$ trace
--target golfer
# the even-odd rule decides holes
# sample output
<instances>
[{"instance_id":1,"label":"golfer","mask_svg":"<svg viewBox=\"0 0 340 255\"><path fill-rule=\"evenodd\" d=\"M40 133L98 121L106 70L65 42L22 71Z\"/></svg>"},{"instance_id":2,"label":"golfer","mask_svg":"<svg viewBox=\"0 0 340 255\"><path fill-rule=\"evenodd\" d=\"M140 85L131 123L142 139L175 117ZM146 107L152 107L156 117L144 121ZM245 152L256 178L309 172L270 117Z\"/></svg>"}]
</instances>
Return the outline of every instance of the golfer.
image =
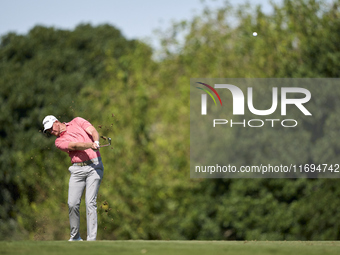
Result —
<instances>
[{"instance_id":1,"label":"golfer","mask_svg":"<svg viewBox=\"0 0 340 255\"><path fill-rule=\"evenodd\" d=\"M70 237L69 241L82 241L79 231L80 223L80 216L79 209L83 192L86 186L85 200L86 204L87 230L87 241L95 241L97 233L97 207L96 203L97 195L102 178L104 169L99 150L99 134L93 125L89 122L81 117L77 117L67 123L61 123L54 115L48 115L43 119L44 132L47 132L57 137L55 141L55 146L59 149L68 153L71 158L72 165L69 168L70 175L68 195L68 200L70 227Z\"/></svg>"}]
</instances>

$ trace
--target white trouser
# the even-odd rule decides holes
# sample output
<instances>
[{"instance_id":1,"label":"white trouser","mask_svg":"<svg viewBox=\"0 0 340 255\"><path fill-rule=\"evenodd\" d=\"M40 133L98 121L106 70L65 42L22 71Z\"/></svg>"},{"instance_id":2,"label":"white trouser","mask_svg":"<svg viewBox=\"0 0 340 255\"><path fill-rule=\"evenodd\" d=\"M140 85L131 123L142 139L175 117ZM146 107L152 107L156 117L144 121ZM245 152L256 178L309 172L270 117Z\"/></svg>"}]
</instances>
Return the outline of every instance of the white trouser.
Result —
<instances>
[{"instance_id":1,"label":"white trouser","mask_svg":"<svg viewBox=\"0 0 340 255\"><path fill-rule=\"evenodd\" d=\"M92 241L96 240L97 232L97 206L96 201L99 188L103 175L104 168L102 163L100 159L93 164L84 166L80 166L72 165L69 169L71 174L69 182L68 201L69 212L70 228L71 239L78 239L80 236L79 232L80 222L80 216L79 209L83 192L86 186L85 202L86 204L87 232L87 240Z\"/></svg>"}]
</instances>

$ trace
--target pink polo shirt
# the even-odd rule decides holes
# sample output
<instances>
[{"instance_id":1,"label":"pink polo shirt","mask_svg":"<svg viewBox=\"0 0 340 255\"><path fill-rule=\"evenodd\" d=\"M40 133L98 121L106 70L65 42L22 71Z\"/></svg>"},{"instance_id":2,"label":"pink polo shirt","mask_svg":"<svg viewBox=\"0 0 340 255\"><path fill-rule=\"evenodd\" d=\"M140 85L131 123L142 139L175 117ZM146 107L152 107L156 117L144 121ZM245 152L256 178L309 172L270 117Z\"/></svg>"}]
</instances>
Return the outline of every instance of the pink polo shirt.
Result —
<instances>
[{"instance_id":1,"label":"pink polo shirt","mask_svg":"<svg viewBox=\"0 0 340 255\"><path fill-rule=\"evenodd\" d=\"M92 137L84 130L90 126L91 126L91 123L84 119L80 117L76 117L71 121L66 123L66 131L61 134L55 141L55 146L59 149L68 153L71 158L71 163L83 162L95 158L100 157L99 151L95 151L91 149L70 151L68 149L69 142L94 142Z\"/></svg>"}]
</instances>

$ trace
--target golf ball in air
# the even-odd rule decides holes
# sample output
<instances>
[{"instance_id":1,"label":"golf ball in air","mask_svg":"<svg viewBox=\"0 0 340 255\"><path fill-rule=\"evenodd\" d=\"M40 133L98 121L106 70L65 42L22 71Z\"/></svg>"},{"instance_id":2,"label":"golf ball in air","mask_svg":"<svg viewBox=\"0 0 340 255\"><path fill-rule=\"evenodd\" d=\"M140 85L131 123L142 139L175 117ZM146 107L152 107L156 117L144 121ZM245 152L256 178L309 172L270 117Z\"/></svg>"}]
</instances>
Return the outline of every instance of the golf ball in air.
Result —
<instances>
[{"instance_id":1,"label":"golf ball in air","mask_svg":"<svg viewBox=\"0 0 340 255\"><path fill-rule=\"evenodd\" d=\"M257 36L257 32L253 32L253 36Z\"/></svg>"}]
</instances>

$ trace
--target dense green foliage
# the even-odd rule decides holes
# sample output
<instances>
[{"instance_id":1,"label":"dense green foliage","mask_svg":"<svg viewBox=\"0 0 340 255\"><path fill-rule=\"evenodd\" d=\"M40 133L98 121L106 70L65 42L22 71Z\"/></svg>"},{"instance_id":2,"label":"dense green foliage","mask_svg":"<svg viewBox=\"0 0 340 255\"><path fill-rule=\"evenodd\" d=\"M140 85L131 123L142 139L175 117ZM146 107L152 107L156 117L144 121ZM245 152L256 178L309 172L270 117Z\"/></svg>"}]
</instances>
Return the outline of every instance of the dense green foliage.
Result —
<instances>
[{"instance_id":1,"label":"dense green foliage","mask_svg":"<svg viewBox=\"0 0 340 255\"><path fill-rule=\"evenodd\" d=\"M68 239L69 225L67 211L68 166L70 162L68 156L54 147L54 138L47 139L41 132L44 115L53 114L66 123L78 115L90 120L102 135L112 137L112 148L101 148L105 172L98 199L99 215L99 239L184 239L331 240L340 239L340 220L338 195L340 191L339 179L189 179L189 104L190 78L195 77L303 77L340 77L340 3L325 4L319 1L308 0L286 1L274 8L274 13L266 14L259 8L243 7L236 11L229 6L215 10L206 9L204 13L190 21L175 24L170 32L162 37L163 46L161 59L154 60L152 48L144 43L125 39L118 30L109 25L94 27L82 24L73 31L56 30L52 28L36 27L26 35L8 34L2 37L0 47L0 230L0 239L34 239L39 240ZM336 137L339 129L337 91L321 95L323 108L315 110L315 123L305 123L300 135L305 136L306 144L299 151L307 162L335 161L340 150ZM229 153L238 156L240 161L255 157L259 160L268 157L266 150L255 155L240 153L259 143L258 139L245 141ZM82 204L81 234L85 237L85 210ZM111 208L106 212L99 207L105 200ZM284 140L288 144L294 144L294 135ZM277 148L276 154L283 154L284 144ZM176 37L185 33L184 43ZM259 36L254 39L252 31L257 31ZM294 156L287 150L287 160ZM230 16L238 23L230 24ZM269 156L275 157L273 150Z\"/></svg>"}]
</instances>

